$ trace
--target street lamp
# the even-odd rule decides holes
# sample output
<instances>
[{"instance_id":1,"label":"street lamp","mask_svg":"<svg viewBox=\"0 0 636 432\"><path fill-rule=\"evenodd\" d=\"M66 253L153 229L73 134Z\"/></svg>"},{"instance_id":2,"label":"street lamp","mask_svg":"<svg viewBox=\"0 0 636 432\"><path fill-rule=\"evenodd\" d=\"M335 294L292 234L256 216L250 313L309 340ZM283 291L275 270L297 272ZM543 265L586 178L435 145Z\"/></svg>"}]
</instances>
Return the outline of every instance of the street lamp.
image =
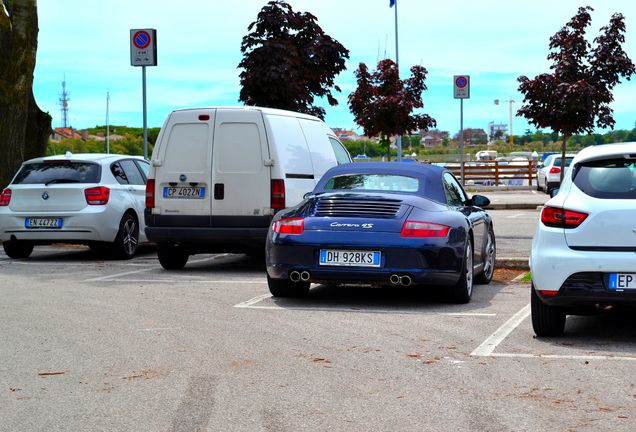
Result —
<instances>
[{"instance_id":1,"label":"street lamp","mask_svg":"<svg viewBox=\"0 0 636 432\"><path fill-rule=\"evenodd\" d=\"M505 102L509 103L509 130L510 128L509 140L511 145L514 144L513 137L513 118L512 105L515 101L511 99L504 101ZM494 103L495 105L499 105L500 100L495 98Z\"/></svg>"}]
</instances>

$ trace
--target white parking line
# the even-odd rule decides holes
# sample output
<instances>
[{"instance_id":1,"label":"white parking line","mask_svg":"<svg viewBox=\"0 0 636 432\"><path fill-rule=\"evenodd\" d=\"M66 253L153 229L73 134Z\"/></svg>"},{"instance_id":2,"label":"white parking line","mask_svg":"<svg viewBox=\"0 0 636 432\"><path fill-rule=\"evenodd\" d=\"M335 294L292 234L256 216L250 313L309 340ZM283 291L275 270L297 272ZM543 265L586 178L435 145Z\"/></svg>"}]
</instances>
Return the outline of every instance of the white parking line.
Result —
<instances>
[{"instance_id":1,"label":"white parking line","mask_svg":"<svg viewBox=\"0 0 636 432\"><path fill-rule=\"evenodd\" d=\"M178 279L108 279L108 281L116 282L129 283L170 283L174 284L195 283L217 283L240 284L261 284L265 285L267 282L264 280L193 280L180 278Z\"/></svg>"},{"instance_id":2,"label":"white parking line","mask_svg":"<svg viewBox=\"0 0 636 432\"><path fill-rule=\"evenodd\" d=\"M530 304L527 304L491 335L471 353L471 356L491 356L496 348L516 327L530 315Z\"/></svg>"},{"instance_id":3,"label":"white parking line","mask_svg":"<svg viewBox=\"0 0 636 432\"><path fill-rule=\"evenodd\" d=\"M320 306L316 307L308 306L274 306L256 305L261 301L272 298L271 294L264 294L233 306L236 308L243 308L269 310L294 310L320 312L349 312L366 313L389 314L404 314L459 317L492 317L497 315L493 313L450 312L428 312L393 309L381 309L357 307L324 307Z\"/></svg>"},{"instance_id":4,"label":"white parking line","mask_svg":"<svg viewBox=\"0 0 636 432\"><path fill-rule=\"evenodd\" d=\"M98 277L85 280L85 282L93 282L111 280L124 276L146 272L154 270L161 269L162 268L157 266L153 266L148 268L137 270L119 273L117 274ZM222 254L220 255L216 255L202 259L197 260L193 260L187 261L191 264L194 264L207 261L212 261L219 258L227 256L229 254Z\"/></svg>"},{"instance_id":5,"label":"white parking line","mask_svg":"<svg viewBox=\"0 0 636 432\"><path fill-rule=\"evenodd\" d=\"M511 358L526 358L549 359L583 360L608 360L631 361L636 361L636 357L631 357L607 355L567 355L545 354L508 353L494 353L489 355L490 357Z\"/></svg>"}]
</instances>

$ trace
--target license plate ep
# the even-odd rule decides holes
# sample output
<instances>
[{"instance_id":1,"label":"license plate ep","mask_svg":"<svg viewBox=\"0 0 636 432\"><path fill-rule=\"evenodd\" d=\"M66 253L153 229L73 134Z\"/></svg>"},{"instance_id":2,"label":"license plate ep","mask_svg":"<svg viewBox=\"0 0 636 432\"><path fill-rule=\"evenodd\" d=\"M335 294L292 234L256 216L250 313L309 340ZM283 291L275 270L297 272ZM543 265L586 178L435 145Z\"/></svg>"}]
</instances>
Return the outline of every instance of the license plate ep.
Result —
<instances>
[{"instance_id":1,"label":"license plate ep","mask_svg":"<svg viewBox=\"0 0 636 432\"><path fill-rule=\"evenodd\" d=\"M205 196L205 187L170 187L166 186L163 190L163 198L182 198L203 199Z\"/></svg>"},{"instance_id":2,"label":"license plate ep","mask_svg":"<svg viewBox=\"0 0 636 432\"><path fill-rule=\"evenodd\" d=\"M62 218L53 218L33 217L29 217L25 219L25 228L30 229L60 229L62 226Z\"/></svg>"},{"instance_id":3,"label":"license plate ep","mask_svg":"<svg viewBox=\"0 0 636 432\"><path fill-rule=\"evenodd\" d=\"M612 290L636 290L636 273L611 273L609 276L609 288Z\"/></svg>"},{"instance_id":4,"label":"license plate ep","mask_svg":"<svg viewBox=\"0 0 636 432\"><path fill-rule=\"evenodd\" d=\"M322 265L345 266L360 267L380 267L380 261L381 253L377 251L341 250L330 250L322 249L320 252L319 264Z\"/></svg>"}]
</instances>

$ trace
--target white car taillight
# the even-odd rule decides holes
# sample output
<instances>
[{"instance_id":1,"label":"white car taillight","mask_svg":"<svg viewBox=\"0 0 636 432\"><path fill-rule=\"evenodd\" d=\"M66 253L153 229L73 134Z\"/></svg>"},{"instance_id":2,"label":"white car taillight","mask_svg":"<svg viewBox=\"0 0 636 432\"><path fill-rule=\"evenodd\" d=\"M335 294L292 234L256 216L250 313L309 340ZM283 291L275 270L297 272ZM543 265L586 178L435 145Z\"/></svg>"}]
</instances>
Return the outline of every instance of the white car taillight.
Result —
<instances>
[{"instance_id":1,"label":"white car taillight","mask_svg":"<svg viewBox=\"0 0 636 432\"><path fill-rule=\"evenodd\" d=\"M11 189L7 188L5 188L0 195L0 206L8 206L10 202L12 194L12 193Z\"/></svg>"},{"instance_id":2,"label":"white car taillight","mask_svg":"<svg viewBox=\"0 0 636 432\"><path fill-rule=\"evenodd\" d=\"M97 187L89 188L84 191L87 204L92 205L105 205L108 203L110 194L110 188L103 186L99 186Z\"/></svg>"},{"instance_id":3,"label":"white car taillight","mask_svg":"<svg viewBox=\"0 0 636 432\"><path fill-rule=\"evenodd\" d=\"M586 219L588 215L587 213L579 212L561 208L546 206L542 209L541 217L541 221L545 226L560 228L576 228Z\"/></svg>"}]
</instances>

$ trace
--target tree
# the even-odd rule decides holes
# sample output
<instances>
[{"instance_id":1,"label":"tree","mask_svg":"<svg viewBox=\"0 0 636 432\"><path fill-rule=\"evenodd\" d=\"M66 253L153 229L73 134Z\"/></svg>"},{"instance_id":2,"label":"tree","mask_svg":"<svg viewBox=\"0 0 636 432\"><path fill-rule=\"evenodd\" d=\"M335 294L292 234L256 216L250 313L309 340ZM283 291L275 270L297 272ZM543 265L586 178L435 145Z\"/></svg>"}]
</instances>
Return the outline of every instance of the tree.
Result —
<instances>
[{"instance_id":1,"label":"tree","mask_svg":"<svg viewBox=\"0 0 636 432\"><path fill-rule=\"evenodd\" d=\"M330 91L332 87L339 92L340 88L334 84L334 77L345 69L345 60L349 58L349 51L337 41L326 34L317 23L317 18L309 13L294 12L290 5L282 1L270 1L259 13L256 21L247 26L250 33L244 36L241 46L241 52L244 56L238 67L244 69L240 74L241 90L239 100L249 105L254 105L291 110L315 115L324 119L325 108L313 106L315 97L325 97L331 106L339 104Z\"/></svg>"},{"instance_id":2,"label":"tree","mask_svg":"<svg viewBox=\"0 0 636 432\"><path fill-rule=\"evenodd\" d=\"M370 73L366 64L361 63L355 73L358 85L355 91L349 95L349 107L354 116L355 122L364 129L365 136L380 136L381 142L390 161L390 154L389 136L396 135L410 134L413 130L421 129L425 131L436 125L436 120L426 114L412 114L415 108L423 108L422 94L427 88L424 83L428 72L424 67L417 65L411 68L411 77L405 80L399 78L397 65L391 59L386 59L379 62L375 71Z\"/></svg>"},{"instance_id":3,"label":"tree","mask_svg":"<svg viewBox=\"0 0 636 432\"><path fill-rule=\"evenodd\" d=\"M24 160L45 154L51 127L51 116L40 110L35 101L32 89L34 69L36 58L38 26L36 0L0 0L0 175L0 189L8 184L18 167Z\"/></svg>"},{"instance_id":4,"label":"tree","mask_svg":"<svg viewBox=\"0 0 636 432\"><path fill-rule=\"evenodd\" d=\"M600 35L594 39L594 48L585 38L585 32L591 21L591 7L580 7L578 12L561 30L551 37L549 47L552 52L546 57L554 62L550 69L554 72L539 75L532 80L523 75L517 79L520 83L519 90L524 96L523 106L517 112L528 119L530 123L540 128L549 127L557 133L563 134L562 155L562 164L565 163L566 142L574 133L592 132L595 125L601 128L614 127L613 110L608 106L613 100L612 90L622 76L628 80L635 71L635 66L623 50L625 26L623 14L613 14L608 25L601 28ZM562 165L561 176L562 181L565 169Z\"/></svg>"}]
</instances>

